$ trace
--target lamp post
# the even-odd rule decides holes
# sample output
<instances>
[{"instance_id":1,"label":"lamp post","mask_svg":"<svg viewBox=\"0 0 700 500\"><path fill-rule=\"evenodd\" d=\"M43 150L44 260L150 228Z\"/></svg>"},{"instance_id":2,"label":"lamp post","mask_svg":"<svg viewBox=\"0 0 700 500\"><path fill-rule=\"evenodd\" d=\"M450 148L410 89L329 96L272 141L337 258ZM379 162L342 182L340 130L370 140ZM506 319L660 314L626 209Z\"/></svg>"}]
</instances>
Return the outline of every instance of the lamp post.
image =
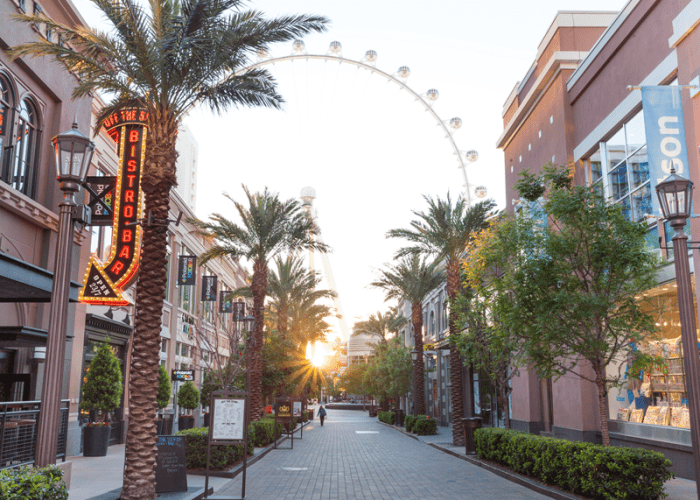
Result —
<instances>
[{"instance_id":1,"label":"lamp post","mask_svg":"<svg viewBox=\"0 0 700 500\"><path fill-rule=\"evenodd\" d=\"M54 279L53 280L45 366L41 400L41 408L37 431L37 442L35 462L36 467L44 467L56 463L58 428L65 350L66 329L70 283L71 254L74 232L74 221L79 220L89 223L89 216L79 215L74 196L84 182L91 160L95 145L90 139L78 131L77 123L73 123L72 129L56 136L51 140L54 146L57 177L64 197L59 206L60 210Z\"/></svg>"},{"instance_id":2,"label":"lamp post","mask_svg":"<svg viewBox=\"0 0 700 500\"><path fill-rule=\"evenodd\" d=\"M656 186L656 190L664 217L675 230L672 237L682 340L685 377L689 407L691 439L698 495L700 499L700 361L696 328L696 319L691 286L687 241L687 237L683 230L691 211L693 182L677 175L672 167L670 176Z\"/></svg>"}]
</instances>

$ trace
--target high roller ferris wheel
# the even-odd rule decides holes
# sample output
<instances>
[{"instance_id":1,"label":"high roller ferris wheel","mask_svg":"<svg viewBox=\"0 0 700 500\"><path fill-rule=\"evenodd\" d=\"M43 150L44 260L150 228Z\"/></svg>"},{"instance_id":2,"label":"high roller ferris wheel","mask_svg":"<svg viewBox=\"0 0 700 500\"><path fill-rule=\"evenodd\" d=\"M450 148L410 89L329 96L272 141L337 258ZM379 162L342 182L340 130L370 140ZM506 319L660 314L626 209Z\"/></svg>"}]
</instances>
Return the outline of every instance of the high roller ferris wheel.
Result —
<instances>
[{"instance_id":1,"label":"high roller ferris wheel","mask_svg":"<svg viewBox=\"0 0 700 500\"><path fill-rule=\"evenodd\" d=\"M352 65L358 68L367 70L384 78L389 82L398 85L400 89L408 92L416 101L420 103L442 129L456 157L464 179L464 193L467 203L471 205L473 198L482 199L487 196L487 188L480 185L473 189L470 185L466 166L477 161L479 156L476 150L465 151L460 149L455 141L454 132L462 127L463 121L457 116L444 121L438 114L433 106L440 96L439 91L434 88L429 89L423 93L418 93L409 86L407 82L412 70L407 66L400 66L395 73L389 73L377 68L378 53L374 50L367 50L362 59L358 60L351 59L343 56L341 42L332 40L326 54L308 54L303 40L297 39L292 44L291 54L283 56L271 56L269 52L265 50L257 51L258 61L235 72L234 76L241 75L253 69L286 61L293 62L297 60L319 60L327 62L332 61Z\"/></svg>"}]
</instances>

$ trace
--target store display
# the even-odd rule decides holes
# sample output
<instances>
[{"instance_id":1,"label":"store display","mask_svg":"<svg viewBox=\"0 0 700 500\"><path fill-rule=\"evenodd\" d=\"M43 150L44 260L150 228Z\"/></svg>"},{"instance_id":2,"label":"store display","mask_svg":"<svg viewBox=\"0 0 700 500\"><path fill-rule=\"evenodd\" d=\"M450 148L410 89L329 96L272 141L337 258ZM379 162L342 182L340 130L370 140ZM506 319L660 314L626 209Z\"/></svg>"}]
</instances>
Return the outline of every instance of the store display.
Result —
<instances>
[{"instance_id":1,"label":"store display","mask_svg":"<svg viewBox=\"0 0 700 500\"><path fill-rule=\"evenodd\" d=\"M679 407L674 407L672 409L671 424L669 425L676 427L680 427L683 408Z\"/></svg>"},{"instance_id":2,"label":"store display","mask_svg":"<svg viewBox=\"0 0 700 500\"><path fill-rule=\"evenodd\" d=\"M663 426L669 425L671 412L671 408L668 406L662 406L659 411L658 416L656 421L656 425L665 425Z\"/></svg>"},{"instance_id":3,"label":"store display","mask_svg":"<svg viewBox=\"0 0 700 500\"><path fill-rule=\"evenodd\" d=\"M644 416L643 423L648 424L656 424L659 415L660 407L656 406L651 406L647 408L646 415Z\"/></svg>"},{"instance_id":4,"label":"store display","mask_svg":"<svg viewBox=\"0 0 700 500\"><path fill-rule=\"evenodd\" d=\"M683 408L682 410L679 427L684 428L690 428L689 414L689 410L687 408Z\"/></svg>"},{"instance_id":5,"label":"store display","mask_svg":"<svg viewBox=\"0 0 700 500\"><path fill-rule=\"evenodd\" d=\"M630 409L628 408L622 408L618 410L617 419L619 421L628 421L630 416Z\"/></svg>"},{"instance_id":6,"label":"store display","mask_svg":"<svg viewBox=\"0 0 700 500\"><path fill-rule=\"evenodd\" d=\"M629 421L632 422L642 423L644 416L644 410L640 409L636 409L631 411Z\"/></svg>"}]
</instances>

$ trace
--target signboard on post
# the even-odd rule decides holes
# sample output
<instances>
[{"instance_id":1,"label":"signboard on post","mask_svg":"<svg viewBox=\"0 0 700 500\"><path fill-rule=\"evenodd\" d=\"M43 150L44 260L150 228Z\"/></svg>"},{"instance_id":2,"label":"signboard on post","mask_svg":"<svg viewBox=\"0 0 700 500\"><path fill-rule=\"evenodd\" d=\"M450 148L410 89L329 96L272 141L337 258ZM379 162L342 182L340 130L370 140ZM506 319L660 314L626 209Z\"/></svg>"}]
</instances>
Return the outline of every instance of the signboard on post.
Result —
<instances>
[{"instance_id":1,"label":"signboard on post","mask_svg":"<svg viewBox=\"0 0 700 500\"><path fill-rule=\"evenodd\" d=\"M173 381L194 381L194 370L172 370L172 374L171 379Z\"/></svg>"},{"instance_id":2,"label":"signboard on post","mask_svg":"<svg viewBox=\"0 0 700 500\"><path fill-rule=\"evenodd\" d=\"M293 401L293 417L301 418L302 416L302 401L300 400L298 401Z\"/></svg>"},{"instance_id":3,"label":"signboard on post","mask_svg":"<svg viewBox=\"0 0 700 500\"><path fill-rule=\"evenodd\" d=\"M218 281L216 274L211 276L202 276L202 282L201 301L206 302L217 301L217 279Z\"/></svg>"},{"instance_id":4,"label":"signboard on post","mask_svg":"<svg viewBox=\"0 0 700 500\"><path fill-rule=\"evenodd\" d=\"M220 291L220 298L219 313L231 313L233 309L232 297L231 292L227 291Z\"/></svg>"},{"instance_id":5,"label":"signboard on post","mask_svg":"<svg viewBox=\"0 0 700 500\"><path fill-rule=\"evenodd\" d=\"M192 255L180 255L179 260L177 286L190 286L196 284L196 256Z\"/></svg>"}]
</instances>

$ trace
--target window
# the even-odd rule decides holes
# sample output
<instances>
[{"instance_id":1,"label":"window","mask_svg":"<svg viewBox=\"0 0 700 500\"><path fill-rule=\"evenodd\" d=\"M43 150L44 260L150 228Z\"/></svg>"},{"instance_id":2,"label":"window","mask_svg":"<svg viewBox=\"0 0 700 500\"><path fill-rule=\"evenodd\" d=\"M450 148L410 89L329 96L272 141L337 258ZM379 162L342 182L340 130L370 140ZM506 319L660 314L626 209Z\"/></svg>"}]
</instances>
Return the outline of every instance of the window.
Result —
<instances>
[{"instance_id":1,"label":"window","mask_svg":"<svg viewBox=\"0 0 700 500\"><path fill-rule=\"evenodd\" d=\"M620 204L626 216L632 220L637 221L642 220L645 214L651 213L652 196L647 155L643 112L641 109L632 119L627 122L608 140L600 144L600 148L587 160L588 164L589 183L596 186L600 193L610 197L614 203ZM608 177L606 185L604 177Z\"/></svg>"},{"instance_id":2,"label":"window","mask_svg":"<svg viewBox=\"0 0 700 500\"><path fill-rule=\"evenodd\" d=\"M5 151L9 145L8 137L12 122L11 111L14 103L13 94L8 80L7 80L0 74L0 167L4 166L6 160L5 155ZM5 169L2 167L2 180L9 182L6 178Z\"/></svg>"},{"instance_id":3,"label":"window","mask_svg":"<svg viewBox=\"0 0 700 500\"><path fill-rule=\"evenodd\" d=\"M181 345L183 345L179 342L176 342L176 347L175 354L179 356L181 351Z\"/></svg>"},{"instance_id":4,"label":"window","mask_svg":"<svg viewBox=\"0 0 700 500\"><path fill-rule=\"evenodd\" d=\"M28 99L23 99L19 109L19 117L14 148L14 153L9 161L8 169L4 169L3 180L17 190L30 197L34 197L34 186L36 171L38 135L38 119L36 109Z\"/></svg>"},{"instance_id":5,"label":"window","mask_svg":"<svg viewBox=\"0 0 700 500\"><path fill-rule=\"evenodd\" d=\"M431 337L435 337L435 332L436 326L435 315L434 311L431 311L430 314L430 326L429 324L430 331L429 333Z\"/></svg>"},{"instance_id":6,"label":"window","mask_svg":"<svg viewBox=\"0 0 700 500\"><path fill-rule=\"evenodd\" d=\"M161 337L161 352L163 353L167 353L168 347L168 339L163 337Z\"/></svg>"}]
</instances>

